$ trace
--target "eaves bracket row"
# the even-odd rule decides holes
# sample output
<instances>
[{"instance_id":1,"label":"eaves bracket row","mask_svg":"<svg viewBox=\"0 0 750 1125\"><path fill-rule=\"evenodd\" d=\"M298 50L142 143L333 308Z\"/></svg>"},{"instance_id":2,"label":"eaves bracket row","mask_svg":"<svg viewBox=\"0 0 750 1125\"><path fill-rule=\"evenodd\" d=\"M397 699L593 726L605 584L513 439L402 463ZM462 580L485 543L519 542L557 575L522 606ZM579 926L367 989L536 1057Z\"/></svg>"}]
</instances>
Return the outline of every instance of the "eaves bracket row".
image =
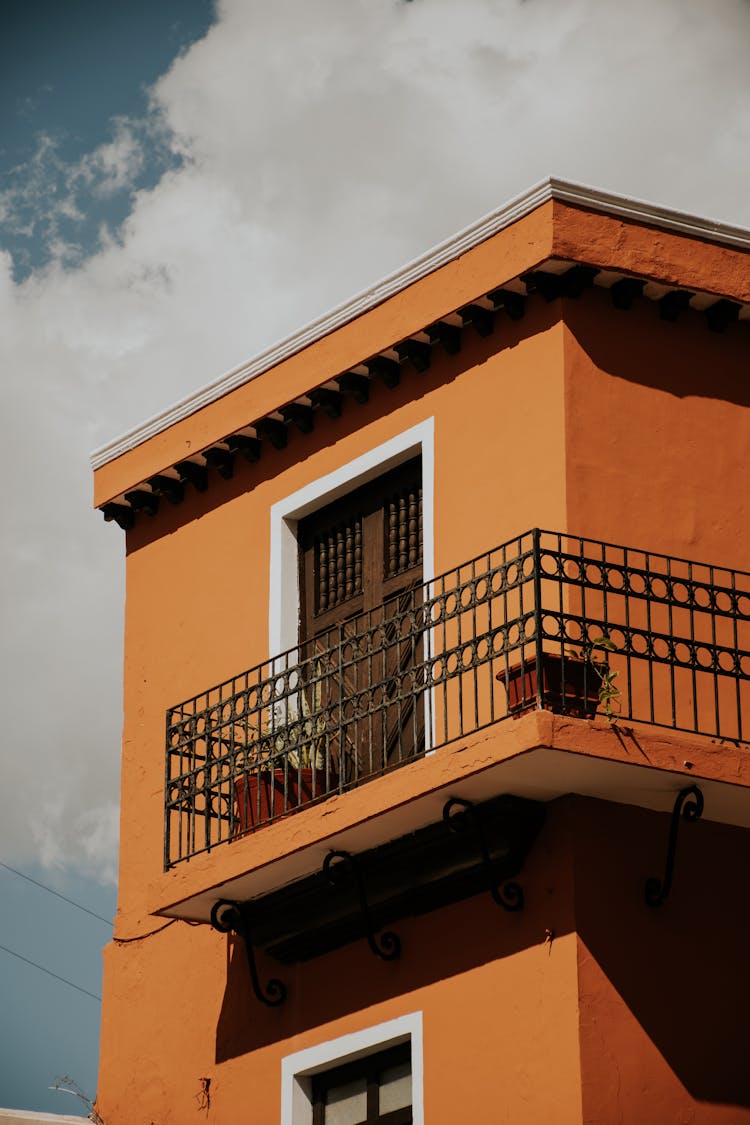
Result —
<instances>
[{"instance_id":1,"label":"eaves bracket row","mask_svg":"<svg viewBox=\"0 0 750 1125\"><path fill-rule=\"evenodd\" d=\"M388 963L401 957L402 945L399 935L388 927L398 919L423 914L484 891L489 893L494 903L508 913L522 910L525 892L513 877L520 872L545 820L545 804L507 794L478 805L454 796L444 804L442 821L357 856L341 850L328 852L321 871L247 903L219 899L211 910L211 926L219 932L237 934L244 946L253 992L259 1001L270 1008L283 1004L287 996L286 984L275 976L263 984L257 971L256 948L287 964L308 960L362 937L375 957ZM692 824L701 817L705 805L701 790L693 784L681 790L674 801L663 878L649 877L645 885L645 903L652 908L662 907L671 891L680 819Z\"/></svg>"},{"instance_id":2,"label":"eaves bracket row","mask_svg":"<svg viewBox=\"0 0 750 1125\"><path fill-rule=\"evenodd\" d=\"M460 352L464 332L469 330L487 338L500 328L503 318L518 322L524 316L528 299L539 297L548 303L561 298L577 299L593 286L607 289L614 308L626 311L643 298L655 303L662 321L675 321L687 308L702 313L710 331L723 332L741 318L750 318L750 306L711 294L676 288L570 261L550 259L533 271L526 272L379 352L294 400L142 482L101 507L104 519L129 531L140 516L155 517L163 500L172 506L181 503L189 489L205 492L212 478L232 479L236 457L256 464L265 449L283 450L286 446L290 427L307 434L314 429L316 415L321 412L336 420L341 415L345 398L362 405L368 401L373 381L392 389L399 385L404 370L419 374L427 371L437 350L452 356Z\"/></svg>"}]
</instances>

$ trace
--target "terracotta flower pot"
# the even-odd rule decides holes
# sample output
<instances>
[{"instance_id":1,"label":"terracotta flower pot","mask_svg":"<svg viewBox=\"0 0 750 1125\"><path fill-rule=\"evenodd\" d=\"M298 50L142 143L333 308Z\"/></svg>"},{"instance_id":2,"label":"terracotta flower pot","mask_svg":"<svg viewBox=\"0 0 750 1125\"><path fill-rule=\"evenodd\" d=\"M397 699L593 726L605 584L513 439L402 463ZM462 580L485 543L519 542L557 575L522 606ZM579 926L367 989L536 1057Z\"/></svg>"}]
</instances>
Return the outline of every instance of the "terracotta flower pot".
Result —
<instances>
[{"instance_id":1,"label":"terracotta flower pot","mask_svg":"<svg viewBox=\"0 0 750 1125\"><path fill-rule=\"evenodd\" d=\"M542 681L541 685L542 707L554 712L581 718L593 718L599 705L599 694L600 678L590 664L583 660L544 653L541 660ZM537 708L537 663L533 660L509 669L508 692L508 712L515 718ZM495 677L500 682L505 684L505 671L501 670Z\"/></svg>"},{"instance_id":2,"label":"terracotta flower pot","mask_svg":"<svg viewBox=\"0 0 750 1125\"><path fill-rule=\"evenodd\" d=\"M326 772L321 769L303 768L299 770L290 767L287 772L283 769L267 770L257 770L238 776L234 782L234 834L243 833L269 821L278 819L295 811L309 802L337 789L339 779L330 771L326 790Z\"/></svg>"}]
</instances>

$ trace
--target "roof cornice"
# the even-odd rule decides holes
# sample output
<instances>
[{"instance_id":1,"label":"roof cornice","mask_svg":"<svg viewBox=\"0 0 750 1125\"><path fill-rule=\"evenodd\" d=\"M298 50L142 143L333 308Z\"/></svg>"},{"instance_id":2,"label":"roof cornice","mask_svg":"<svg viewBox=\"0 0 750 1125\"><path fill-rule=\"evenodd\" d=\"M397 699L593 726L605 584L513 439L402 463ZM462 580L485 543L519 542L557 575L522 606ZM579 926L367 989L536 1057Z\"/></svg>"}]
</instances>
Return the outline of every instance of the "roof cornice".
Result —
<instances>
[{"instance_id":1,"label":"roof cornice","mask_svg":"<svg viewBox=\"0 0 750 1125\"><path fill-rule=\"evenodd\" d=\"M549 189L548 198L602 213L696 238L700 238L744 250L750 250L750 230L677 210L551 177L545 183Z\"/></svg>"},{"instance_id":2,"label":"roof cornice","mask_svg":"<svg viewBox=\"0 0 750 1125\"><path fill-rule=\"evenodd\" d=\"M551 177L540 182L377 282L257 355L93 452L90 458L93 469L98 469L266 371L475 247L552 200L744 250L750 250L750 230Z\"/></svg>"}]
</instances>

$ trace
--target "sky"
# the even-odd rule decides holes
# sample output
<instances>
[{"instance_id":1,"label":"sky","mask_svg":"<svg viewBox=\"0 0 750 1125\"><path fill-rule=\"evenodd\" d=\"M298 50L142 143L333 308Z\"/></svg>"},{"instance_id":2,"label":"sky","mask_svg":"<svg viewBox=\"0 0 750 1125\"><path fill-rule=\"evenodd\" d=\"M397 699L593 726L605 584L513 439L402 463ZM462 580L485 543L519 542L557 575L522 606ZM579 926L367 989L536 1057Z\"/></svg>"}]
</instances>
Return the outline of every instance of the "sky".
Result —
<instances>
[{"instance_id":1,"label":"sky","mask_svg":"<svg viewBox=\"0 0 750 1125\"><path fill-rule=\"evenodd\" d=\"M543 178L553 175L738 225L750 226L750 0L428 0L96 0L0 0L0 457L4 474L0 593L3 727L0 739L0 859L111 919L115 905L121 695L124 537L92 510L89 452L240 363ZM46 1090L58 1073L69 1073L91 1095L96 1085L98 1002L0 950L0 1044L0 1106L75 1112L72 1099ZM0 867L0 944L99 995L99 951L108 927Z\"/></svg>"}]
</instances>

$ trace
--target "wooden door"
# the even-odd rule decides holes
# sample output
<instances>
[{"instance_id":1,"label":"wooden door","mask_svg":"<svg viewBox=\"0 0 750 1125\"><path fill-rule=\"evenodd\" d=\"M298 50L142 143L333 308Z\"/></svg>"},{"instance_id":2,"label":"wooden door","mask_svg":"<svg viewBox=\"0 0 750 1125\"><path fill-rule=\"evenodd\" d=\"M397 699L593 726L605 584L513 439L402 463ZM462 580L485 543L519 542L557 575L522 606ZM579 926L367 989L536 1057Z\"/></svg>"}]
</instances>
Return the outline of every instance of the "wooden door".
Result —
<instances>
[{"instance_id":1,"label":"wooden door","mask_svg":"<svg viewBox=\"0 0 750 1125\"><path fill-rule=\"evenodd\" d=\"M301 521L299 528L301 605L300 642L310 708L322 714L330 751L343 785L391 767L424 748L423 694L420 685L423 645L419 612L422 577L422 512L421 459L414 459Z\"/></svg>"}]
</instances>

